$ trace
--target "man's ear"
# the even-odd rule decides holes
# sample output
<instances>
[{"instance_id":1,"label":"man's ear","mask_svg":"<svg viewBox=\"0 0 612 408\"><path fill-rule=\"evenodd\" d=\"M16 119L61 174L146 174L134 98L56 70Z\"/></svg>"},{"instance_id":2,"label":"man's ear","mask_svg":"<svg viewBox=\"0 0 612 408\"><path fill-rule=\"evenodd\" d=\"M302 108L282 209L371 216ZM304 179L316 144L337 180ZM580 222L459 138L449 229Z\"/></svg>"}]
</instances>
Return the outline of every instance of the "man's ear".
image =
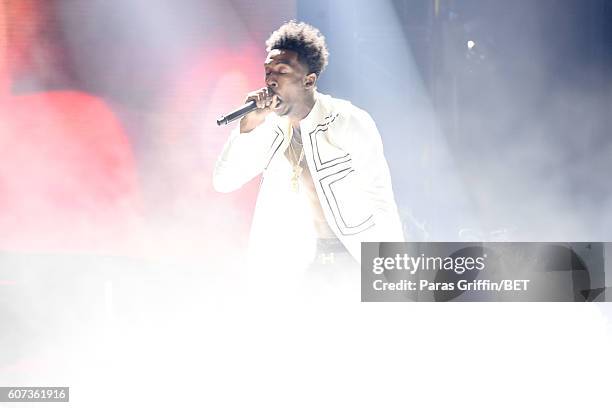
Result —
<instances>
[{"instance_id":1,"label":"man's ear","mask_svg":"<svg viewBox=\"0 0 612 408\"><path fill-rule=\"evenodd\" d=\"M304 81L304 87L307 89L309 89L315 86L317 78L317 77L316 73L313 73L306 75Z\"/></svg>"}]
</instances>

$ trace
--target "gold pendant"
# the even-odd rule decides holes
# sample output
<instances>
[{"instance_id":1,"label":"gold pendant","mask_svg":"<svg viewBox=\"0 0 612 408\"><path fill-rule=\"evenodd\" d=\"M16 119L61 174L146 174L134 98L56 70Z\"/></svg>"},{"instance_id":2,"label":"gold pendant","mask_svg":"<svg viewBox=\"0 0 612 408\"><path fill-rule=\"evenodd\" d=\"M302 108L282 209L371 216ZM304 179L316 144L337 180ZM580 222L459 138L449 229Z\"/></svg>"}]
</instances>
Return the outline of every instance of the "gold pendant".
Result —
<instances>
[{"instance_id":1,"label":"gold pendant","mask_svg":"<svg viewBox=\"0 0 612 408\"><path fill-rule=\"evenodd\" d=\"M291 188L294 193L300 192L299 191L299 185L298 180L294 177L292 177L291 184Z\"/></svg>"},{"instance_id":2,"label":"gold pendant","mask_svg":"<svg viewBox=\"0 0 612 408\"><path fill-rule=\"evenodd\" d=\"M291 178L291 187L293 192L299 192L299 178L303 169L299 166L294 166L293 170L293 174Z\"/></svg>"}]
</instances>

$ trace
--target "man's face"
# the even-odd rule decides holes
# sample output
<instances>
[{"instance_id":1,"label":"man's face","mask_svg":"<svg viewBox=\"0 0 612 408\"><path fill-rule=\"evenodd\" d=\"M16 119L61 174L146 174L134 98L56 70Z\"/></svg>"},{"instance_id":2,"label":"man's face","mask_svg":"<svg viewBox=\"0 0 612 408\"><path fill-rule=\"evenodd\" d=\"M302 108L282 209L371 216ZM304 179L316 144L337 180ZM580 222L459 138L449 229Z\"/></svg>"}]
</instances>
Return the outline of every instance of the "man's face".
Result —
<instances>
[{"instance_id":1,"label":"man's face","mask_svg":"<svg viewBox=\"0 0 612 408\"><path fill-rule=\"evenodd\" d=\"M266 84L277 97L281 101L271 108L280 116L288 115L304 102L308 93L312 91L313 82L311 77L315 74L308 75L308 70L298 59L298 54L294 51L274 49L269 52L264 64L266 79Z\"/></svg>"}]
</instances>

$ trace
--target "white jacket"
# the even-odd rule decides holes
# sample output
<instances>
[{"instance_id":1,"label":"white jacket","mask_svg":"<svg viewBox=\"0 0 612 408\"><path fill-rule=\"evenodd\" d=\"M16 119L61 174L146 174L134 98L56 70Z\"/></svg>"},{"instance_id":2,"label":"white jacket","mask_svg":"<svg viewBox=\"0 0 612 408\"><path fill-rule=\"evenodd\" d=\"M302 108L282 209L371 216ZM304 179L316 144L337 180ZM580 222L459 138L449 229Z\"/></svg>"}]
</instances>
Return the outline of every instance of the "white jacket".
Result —
<instances>
[{"instance_id":1,"label":"white jacket","mask_svg":"<svg viewBox=\"0 0 612 408\"><path fill-rule=\"evenodd\" d=\"M330 227L356 260L360 261L360 243L370 241L404 241L402 227L393 194L389 169L383 153L381 137L370 114L346 101L316 92L316 102L310 113L300 123L305 156L325 217ZM248 133L241 134L238 127L233 131L216 164L213 179L214 188L220 192L229 192L239 188L248 181L263 172L263 176L251 231L251 246L267 252L268 256L292 249L313 251L314 233L304 198L290 190L291 167L284 154L289 142L289 119L270 113L262 124Z\"/></svg>"}]
</instances>

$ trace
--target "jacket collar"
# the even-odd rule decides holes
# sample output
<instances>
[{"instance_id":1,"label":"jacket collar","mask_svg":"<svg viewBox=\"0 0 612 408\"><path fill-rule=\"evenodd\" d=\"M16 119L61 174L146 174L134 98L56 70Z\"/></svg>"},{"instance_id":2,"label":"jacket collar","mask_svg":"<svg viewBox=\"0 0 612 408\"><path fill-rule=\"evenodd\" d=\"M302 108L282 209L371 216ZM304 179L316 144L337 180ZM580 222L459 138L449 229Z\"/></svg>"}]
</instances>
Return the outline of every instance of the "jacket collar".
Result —
<instances>
[{"instance_id":1,"label":"jacket collar","mask_svg":"<svg viewBox=\"0 0 612 408\"><path fill-rule=\"evenodd\" d=\"M309 113L305 118L300 121L300 126L302 130L311 128L315 126L320 123L325 116L327 111L326 107L324 103L324 99L325 95L315 91L315 103L313 107Z\"/></svg>"}]
</instances>

